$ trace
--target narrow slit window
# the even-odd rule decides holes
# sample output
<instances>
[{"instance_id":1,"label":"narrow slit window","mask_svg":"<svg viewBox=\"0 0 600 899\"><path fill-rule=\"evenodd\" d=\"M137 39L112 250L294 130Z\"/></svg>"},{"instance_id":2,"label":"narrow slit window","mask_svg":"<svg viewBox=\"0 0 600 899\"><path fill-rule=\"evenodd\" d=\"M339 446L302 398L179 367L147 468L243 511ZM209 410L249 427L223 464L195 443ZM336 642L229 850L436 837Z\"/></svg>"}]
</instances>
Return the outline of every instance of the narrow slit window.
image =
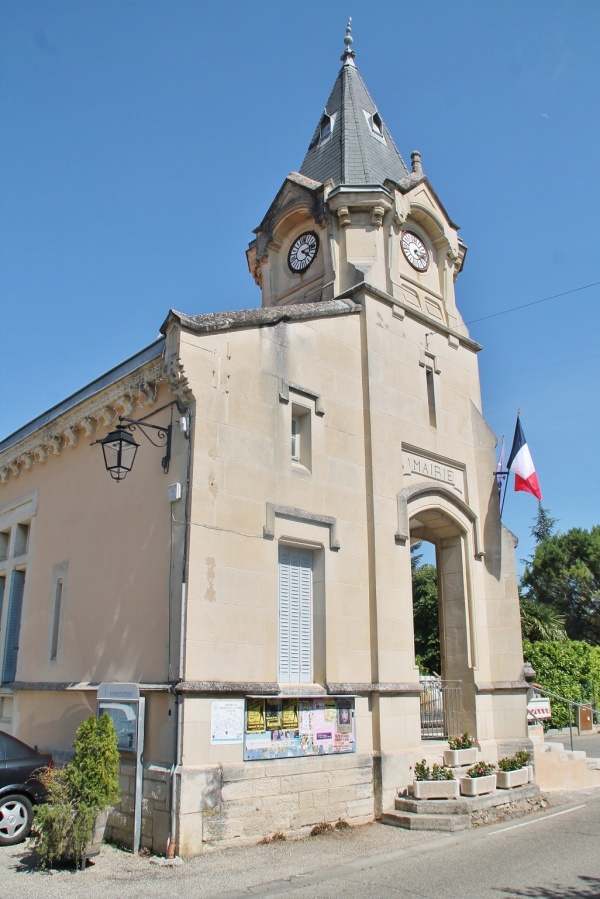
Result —
<instances>
[{"instance_id":1,"label":"narrow slit window","mask_svg":"<svg viewBox=\"0 0 600 899\"><path fill-rule=\"evenodd\" d=\"M63 590L63 579L58 579L55 588L54 607L51 640L50 660L57 660L58 646Z\"/></svg>"},{"instance_id":2,"label":"narrow slit window","mask_svg":"<svg viewBox=\"0 0 600 899\"><path fill-rule=\"evenodd\" d=\"M300 462L300 443L301 439L300 428L300 420L298 416L293 415L291 421L291 455L292 461Z\"/></svg>"},{"instance_id":3,"label":"narrow slit window","mask_svg":"<svg viewBox=\"0 0 600 899\"><path fill-rule=\"evenodd\" d=\"M1 632L2 620L2 615L4 599L5 587L6 582L6 578L4 575L0 577L0 630Z\"/></svg>"},{"instance_id":4,"label":"narrow slit window","mask_svg":"<svg viewBox=\"0 0 600 899\"><path fill-rule=\"evenodd\" d=\"M434 374L433 369L429 367L425 367L426 381L429 421L430 427L436 427L436 414L435 395Z\"/></svg>"},{"instance_id":5,"label":"narrow slit window","mask_svg":"<svg viewBox=\"0 0 600 899\"><path fill-rule=\"evenodd\" d=\"M311 410L307 408L294 403L291 412L291 461L309 472L311 469Z\"/></svg>"}]
</instances>

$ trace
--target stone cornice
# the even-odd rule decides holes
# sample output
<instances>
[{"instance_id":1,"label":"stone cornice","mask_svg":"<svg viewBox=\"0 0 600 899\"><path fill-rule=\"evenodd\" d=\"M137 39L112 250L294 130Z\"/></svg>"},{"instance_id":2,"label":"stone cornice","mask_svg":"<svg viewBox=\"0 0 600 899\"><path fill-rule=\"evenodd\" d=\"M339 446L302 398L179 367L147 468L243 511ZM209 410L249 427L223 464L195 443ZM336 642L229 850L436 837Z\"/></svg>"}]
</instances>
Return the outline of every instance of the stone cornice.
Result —
<instances>
[{"instance_id":1,"label":"stone cornice","mask_svg":"<svg viewBox=\"0 0 600 899\"><path fill-rule=\"evenodd\" d=\"M23 469L28 470L38 464L43 463L52 455L59 455L64 450L77 445L79 440L92 437L98 427L107 427L117 421L119 415L131 416L136 408L152 406L156 401L160 382L166 380L170 383L172 377L166 371L162 356L142 366L125 377L83 400L0 452L0 484L7 482L10 477L17 477Z\"/></svg>"}]
</instances>

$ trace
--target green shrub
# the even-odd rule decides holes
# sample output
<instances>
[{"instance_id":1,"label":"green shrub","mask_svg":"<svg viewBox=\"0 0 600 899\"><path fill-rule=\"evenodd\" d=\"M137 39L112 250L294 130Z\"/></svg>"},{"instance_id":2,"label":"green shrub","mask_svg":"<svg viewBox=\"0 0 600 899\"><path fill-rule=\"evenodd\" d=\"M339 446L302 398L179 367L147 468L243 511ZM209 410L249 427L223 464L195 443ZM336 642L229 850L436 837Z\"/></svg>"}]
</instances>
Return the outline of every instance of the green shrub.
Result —
<instances>
[{"instance_id":1,"label":"green shrub","mask_svg":"<svg viewBox=\"0 0 600 899\"><path fill-rule=\"evenodd\" d=\"M48 803L36 807L34 846L39 864L43 867L48 867L58 861L70 861L79 865L87 845L90 841L98 814L120 799L120 791L118 782L119 766L119 757L116 732L111 718L105 712L98 720L92 715L78 727L74 744L74 758L62 769L44 769L40 778L48 791Z\"/></svg>"},{"instance_id":2,"label":"green shrub","mask_svg":"<svg viewBox=\"0 0 600 899\"><path fill-rule=\"evenodd\" d=\"M466 775L472 778L487 776L495 772L495 765L481 761L467 770Z\"/></svg>"},{"instance_id":3,"label":"green shrub","mask_svg":"<svg viewBox=\"0 0 600 899\"><path fill-rule=\"evenodd\" d=\"M457 750L471 748L473 747L473 739L469 733L465 731L461 736L449 737L447 741L448 745L451 750Z\"/></svg>"},{"instance_id":4,"label":"green shrub","mask_svg":"<svg viewBox=\"0 0 600 899\"><path fill-rule=\"evenodd\" d=\"M498 765L499 770L507 772L518 770L524 767L529 763L530 757L530 753L524 750L518 750L514 756L503 758L499 760Z\"/></svg>"},{"instance_id":5,"label":"green shrub","mask_svg":"<svg viewBox=\"0 0 600 899\"><path fill-rule=\"evenodd\" d=\"M524 657L532 665L536 672L536 680L541 686L554 693L576 702L590 702L596 705L600 694L600 648L581 641L568 640L563 642L534 642L524 641ZM555 699L551 699L552 717L548 725L552 727L563 727L569 724L569 708L567 704Z\"/></svg>"},{"instance_id":6,"label":"green shrub","mask_svg":"<svg viewBox=\"0 0 600 899\"><path fill-rule=\"evenodd\" d=\"M415 779L419 781L441 781L454 779L454 773L451 768L434 763L431 770L423 758L422 761L415 764L414 771Z\"/></svg>"}]
</instances>

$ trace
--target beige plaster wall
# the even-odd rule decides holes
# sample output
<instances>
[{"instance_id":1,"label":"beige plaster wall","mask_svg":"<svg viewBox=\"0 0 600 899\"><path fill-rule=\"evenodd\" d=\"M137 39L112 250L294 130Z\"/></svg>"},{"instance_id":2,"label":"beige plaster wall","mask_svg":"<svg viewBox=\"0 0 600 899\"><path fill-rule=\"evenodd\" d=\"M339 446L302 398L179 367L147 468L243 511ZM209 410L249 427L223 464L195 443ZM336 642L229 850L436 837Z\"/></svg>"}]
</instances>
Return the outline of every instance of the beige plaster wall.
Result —
<instances>
[{"instance_id":1,"label":"beige plaster wall","mask_svg":"<svg viewBox=\"0 0 600 899\"><path fill-rule=\"evenodd\" d=\"M63 686L107 682L163 683L169 679L169 608L171 541L174 516L182 515L181 503L172 505L166 496L169 483L185 480L185 447L181 435L175 434L171 471L165 476L159 463L165 450L155 449L142 438L133 470L123 482L112 481L103 464L101 448L89 444L110 430L99 423L93 438L80 433L76 446L63 446L59 455L53 455L0 485L0 516L24 495L36 495L37 512L31 519L16 680L29 689L18 689L11 704L10 719L1 724L27 741L62 749L70 748L76 726L95 706L95 693L68 691ZM50 660L56 565L64 577L57 659ZM159 759L171 758L173 741L160 734L164 723L158 714L154 733L154 709L149 717L148 743ZM157 408L173 398L163 384L153 406ZM138 406L131 417L146 415L152 408ZM169 409L158 413L157 422L169 421ZM1 692L8 696L12 689L4 687ZM44 691L30 690L44 684Z\"/></svg>"}]
</instances>

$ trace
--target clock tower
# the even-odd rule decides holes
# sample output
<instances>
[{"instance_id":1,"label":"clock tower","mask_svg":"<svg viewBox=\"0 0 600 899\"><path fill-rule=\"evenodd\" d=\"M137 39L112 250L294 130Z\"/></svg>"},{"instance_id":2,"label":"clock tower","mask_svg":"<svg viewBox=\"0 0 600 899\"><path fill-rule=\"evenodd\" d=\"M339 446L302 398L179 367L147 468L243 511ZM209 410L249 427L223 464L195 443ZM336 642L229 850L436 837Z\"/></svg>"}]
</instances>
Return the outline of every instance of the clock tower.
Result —
<instances>
[{"instance_id":1,"label":"clock tower","mask_svg":"<svg viewBox=\"0 0 600 899\"><path fill-rule=\"evenodd\" d=\"M249 269L262 292L262 306L274 306L327 300L340 296L363 282L452 329L463 325L455 305L454 282L463 265L466 249L458 236L458 228L447 213L423 171L419 152L412 152L410 171L402 158L376 104L371 97L356 66L350 21L346 30L342 66L318 122L299 172L290 172L256 231L247 253Z\"/></svg>"}]
</instances>

